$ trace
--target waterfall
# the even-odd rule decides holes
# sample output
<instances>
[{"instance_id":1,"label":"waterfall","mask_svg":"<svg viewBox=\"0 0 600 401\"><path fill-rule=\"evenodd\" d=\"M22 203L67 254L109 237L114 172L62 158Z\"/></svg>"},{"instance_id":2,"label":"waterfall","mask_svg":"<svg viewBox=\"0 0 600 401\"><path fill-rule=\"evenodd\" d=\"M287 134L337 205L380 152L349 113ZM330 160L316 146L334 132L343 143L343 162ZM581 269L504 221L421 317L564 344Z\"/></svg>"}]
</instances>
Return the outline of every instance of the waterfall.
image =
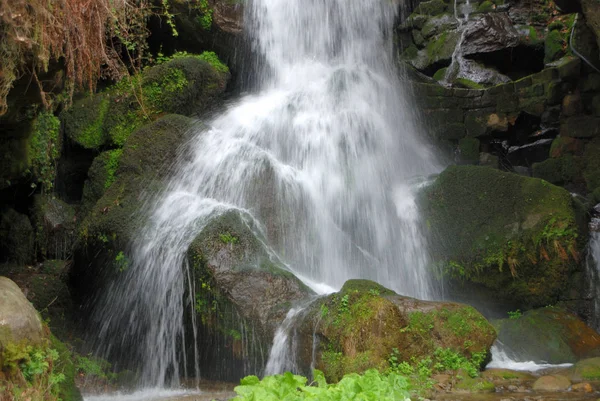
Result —
<instances>
[{"instance_id":1,"label":"waterfall","mask_svg":"<svg viewBox=\"0 0 600 401\"><path fill-rule=\"evenodd\" d=\"M232 208L242 210L263 228L271 248L299 277L319 293L324 288L339 288L350 278L373 279L405 295L430 299L434 294L426 269L428 260L415 201L415 191L423 178L440 170L429 148L419 140L410 105L402 91L392 56L393 25L398 6L396 2L376 0L254 0L246 3L246 25L253 51L262 61L249 79L258 87L207 124L210 128L196 131L167 188L148 204L150 218L132 246L132 262L127 274L115 283L99 306L97 319L103 323L98 336L105 349L131 347L142 371L143 384L149 386L177 385L179 377L199 374L180 371L182 346L187 340L182 326L184 311L191 301L185 298L185 253L192 240L211 219Z\"/></svg>"},{"instance_id":2,"label":"waterfall","mask_svg":"<svg viewBox=\"0 0 600 401\"><path fill-rule=\"evenodd\" d=\"M589 225L590 231L590 237L588 245L588 254L586 264L586 271L588 278L588 293L589 297L592 301L592 312L588 324L597 331L600 330L600 246L600 217L594 217ZM596 212L600 207L596 206Z\"/></svg>"}]
</instances>

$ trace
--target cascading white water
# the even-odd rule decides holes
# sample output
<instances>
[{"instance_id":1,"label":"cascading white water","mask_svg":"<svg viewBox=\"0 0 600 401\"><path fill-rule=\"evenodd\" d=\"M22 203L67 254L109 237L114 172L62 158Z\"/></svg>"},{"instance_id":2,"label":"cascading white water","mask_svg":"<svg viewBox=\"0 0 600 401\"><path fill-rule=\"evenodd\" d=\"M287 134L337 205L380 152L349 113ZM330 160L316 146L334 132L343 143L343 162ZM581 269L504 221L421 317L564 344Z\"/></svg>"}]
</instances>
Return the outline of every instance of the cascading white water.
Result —
<instances>
[{"instance_id":1,"label":"cascading white water","mask_svg":"<svg viewBox=\"0 0 600 401\"><path fill-rule=\"evenodd\" d=\"M392 28L398 5L395 1L367 0L253 0L247 4L246 24L255 51L265 61L252 80L259 83L256 93L244 97L212 122L208 130L197 132L166 191L157 198L148 221L133 247L131 268L106 298L99 320L103 320L102 343L140 344L138 355L145 385L166 385L180 377L178 348L185 339L183 329L185 254L188 246L207 221L230 208L241 208L261 224L274 252L307 283L323 283L312 288L339 288L349 278L371 278L405 295L429 299L433 293L426 269L427 257L413 192L420 179L440 170L428 148L419 141L409 105L403 95L392 57ZM117 338L110 338L123 326L129 328Z\"/></svg>"},{"instance_id":2,"label":"cascading white water","mask_svg":"<svg viewBox=\"0 0 600 401\"><path fill-rule=\"evenodd\" d=\"M588 245L588 254L586 264L586 271L589 285L588 290L589 296L593 303L592 306L592 313L588 323L592 327L597 330L600 330L600 217L594 217L589 225L590 231L590 237ZM600 209L597 205L596 209Z\"/></svg>"}]
</instances>

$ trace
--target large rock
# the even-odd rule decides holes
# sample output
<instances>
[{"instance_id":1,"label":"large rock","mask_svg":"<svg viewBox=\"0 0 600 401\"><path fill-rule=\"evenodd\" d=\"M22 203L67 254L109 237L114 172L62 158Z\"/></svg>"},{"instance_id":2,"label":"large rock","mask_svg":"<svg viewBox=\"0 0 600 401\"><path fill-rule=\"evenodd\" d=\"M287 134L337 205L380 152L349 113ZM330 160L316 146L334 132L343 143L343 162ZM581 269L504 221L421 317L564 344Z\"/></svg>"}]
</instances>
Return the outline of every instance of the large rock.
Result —
<instances>
[{"instance_id":1,"label":"large rock","mask_svg":"<svg viewBox=\"0 0 600 401\"><path fill-rule=\"evenodd\" d=\"M525 177L484 167L464 166L452 166L442 173L435 182L424 190L421 199L421 210L429 232L434 263L443 275L460 287L474 282L489 289L489 299L496 298L531 306L542 306L555 303L566 291L570 273L578 268L579 255L583 244L578 242L580 237L573 200L569 193L542 180Z\"/></svg>"},{"instance_id":2,"label":"large rock","mask_svg":"<svg viewBox=\"0 0 600 401\"><path fill-rule=\"evenodd\" d=\"M479 53L489 53L500 50L517 46L519 43L519 34L512 22L506 13L486 13L467 26L465 33L462 51L462 55L471 55Z\"/></svg>"},{"instance_id":3,"label":"large rock","mask_svg":"<svg viewBox=\"0 0 600 401\"><path fill-rule=\"evenodd\" d=\"M179 115L168 115L135 131L128 139L112 170L114 180L101 197L90 209L78 228L78 235L74 249L75 262L73 276L78 294L85 298L101 285L97 280L102 280L104 275L110 276L119 271L115 259L118 253L126 250L143 216L144 192L152 192L165 186L164 180L171 171L169 167L176 157L178 148L183 142L189 129L193 126L193 120Z\"/></svg>"},{"instance_id":4,"label":"large rock","mask_svg":"<svg viewBox=\"0 0 600 401\"><path fill-rule=\"evenodd\" d=\"M375 368L382 370L389 368L389 359L392 354L397 363L404 362L412 364L430 357L435 365L437 356L447 350L483 363L496 335L495 330L480 313L470 306L456 303L423 301L399 295L373 282L362 280L349 280L340 292L320 299L310 305L299 327L300 360L306 370L312 360L315 367L323 371L329 380L338 380L345 374Z\"/></svg>"},{"instance_id":5,"label":"large rock","mask_svg":"<svg viewBox=\"0 0 600 401\"><path fill-rule=\"evenodd\" d=\"M263 350L270 346L276 329L293 303L310 296L312 292L305 285L286 269L283 265L265 246L265 239L254 225L250 216L231 209L210 221L191 244L187 255L188 261L194 272L196 300L195 307L199 328L202 334L199 338L202 355L202 369L209 377L223 379L238 379L263 367L266 362ZM217 369L212 368L223 357L231 361ZM211 346L221 343L223 347Z\"/></svg>"},{"instance_id":6,"label":"large rock","mask_svg":"<svg viewBox=\"0 0 600 401\"><path fill-rule=\"evenodd\" d=\"M548 376L543 376L536 380L533 384L533 391L565 391L569 389L571 385L570 381L567 377L560 375L546 375Z\"/></svg>"},{"instance_id":7,"label":"large rock","mask_svg":"<svg viewBox=\"0 0 600 401\"><path fill-rule=\"evenodd\" d=\"M526 312L521 316L516 316L512 318L499 320L494 323L498 331L498 340L511 350L518 361L536 361L554 364L567 363L573 363L581 359L600 356L600 334L585 324L580 318L560 307L547 307Z\"/></svg>"},{"instance_id":8,"label":"large rock","mask_svg":"<svg viewBox=\"0 0 600 401\"><path fill-rule=\"evenodd\" d=\"M18 342L24 340L32 344L40 344L45 338L41 320L37 312L17 285L12 281L5 277L0 277L0 350L4 349L9 343Z\"/></svg>"},{"instance_id":9,"label":"large rock","mask_svg":"<svg viewBox=\"0 0 600 401\"><path fill-rule=\"evenodd\" d=\"M178 56L169 61L147 69L133 77L124 79L116 85L101 93L78 100L67 110L60 114L66 136L83 148L96 150L111 146L123 146L130 134L145 124L167 113L176 113L184 115L192 115L201 113L212 106L225 89L230 75L227 66L221 63L215 54L206 52L200 55L188 55Z\"/></svg>"}]
</instances>

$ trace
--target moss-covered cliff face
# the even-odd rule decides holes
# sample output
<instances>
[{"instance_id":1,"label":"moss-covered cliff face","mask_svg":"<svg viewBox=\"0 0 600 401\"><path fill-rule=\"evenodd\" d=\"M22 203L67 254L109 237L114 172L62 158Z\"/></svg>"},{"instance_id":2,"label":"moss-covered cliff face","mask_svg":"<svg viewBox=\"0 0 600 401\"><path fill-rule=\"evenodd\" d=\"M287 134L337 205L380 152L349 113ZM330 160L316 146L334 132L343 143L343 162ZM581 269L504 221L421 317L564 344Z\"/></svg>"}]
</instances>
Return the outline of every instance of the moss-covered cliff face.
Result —
<instances>
[{"instance_id":1,"label":"moss-covered cliff face","mask_svg":"<svg viewBox=\"0 0 600 401\"><path fill-rule=\"evenodd\" d=\"M570 274L577 269L585 236L578 225L574 200L568 192L543 180L525 177L484 167L464 166L456 166L446 169L422 194L422 212L430 235L435 267L444 278L480 284L492 290L493 296L515 301L527 306L542 306L555 303L565 292Z\"/></svg>"},{"instance_id":2,"label":"moss-covered cliff face","mask_svg":"<svg viewBox=\"0 0 600 401\"><path fill-rule=\"evenodd\" d=\"M315 366L324 372L328 380L338 381L344 374L375 368L384 371L394 365L404 363L415 368L422 366L435 371L433 367L444 352L451 352L474 361L477 370L486 359L488 351L496 337L496 331L478 311L468 305L446 302L429 302L401 296L376 283L363 280L349 280L340 292L320 299L311 304L302 321L300 329L301 362L309 365L315 348Z\"/></svg>"}]
</instances>

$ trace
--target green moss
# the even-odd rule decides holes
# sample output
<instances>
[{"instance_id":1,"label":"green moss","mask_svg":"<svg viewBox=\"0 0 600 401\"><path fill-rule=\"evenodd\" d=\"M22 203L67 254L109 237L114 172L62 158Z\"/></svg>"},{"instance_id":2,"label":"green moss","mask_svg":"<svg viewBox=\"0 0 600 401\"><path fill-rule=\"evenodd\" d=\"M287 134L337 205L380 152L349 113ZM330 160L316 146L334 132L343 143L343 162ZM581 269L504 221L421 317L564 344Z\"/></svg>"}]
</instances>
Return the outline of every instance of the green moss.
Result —
<instances>
[{"instance_id":1,"label":"green moss","mask_svg":"<svg viewBox=\"0 0 600 401\"><path fill-rule=\"evenodd\" d=\"M52 189L56 173L56 163L60 154L60 120L51 113L39 113L32 125L32 131L28 149L28 164L35 182L43 185L44 190L48 191Z\"/></svg>"},{"instance_id":2,"label":"green moss","mask_svg":"<svg viewBox=\"0 0 600 401\"><path fill-rule=\"evenodd\" d=\"M532 166L533 176L547 181L554 184L562 184L575 181L581 173L581 168L579 160L571 155L567 154L557 158L551 158L539 163L534 163Z\"/></svg>"},{"instance_id":3,"label":"green moss","mask_svg":"<svg viewBox=\"0 0 600 401\"><path fill-rule=\"evenodd\" d=\"M564 36L561 32L556 30L552 30L547 34L545 42L545 52L544 63L548 64L562 57L566 54L565 51L567 44Z\"/></svg>"},{"instance_id":4,"label":"green moss","mask_svg":"<svg viewBox=\"0 0 600 401\"><path fill-rule=\"evenodd\" d=\"M144 69L141 73L126 77L102 93L78 101L68 110L61 114L67 136L80 145L88 149L100 149L107 146L122 147L133 132L145 124L167 113L176 113L190 115L200 112L214 102L224 90L229 76L229 70L212 51L198 55L179 53L155 66Z\"/></svg>"},{"instance_id":5,"label":"green moss","mask_svg":"<svg viewBox=\"0 0 600 401\"><path fill-rule=\"evenodd\" d=\"M468 89L484 89L486 88L482 85L468 79L464 78L459 78L455 79L454 83L456 86Z\"/></svg>"},{"instance_id":6,"label":"green moss","mask_svg":"<svg viewBox=\"0 0 600 401\"><path fill-rule=\"evenodd\" d=\"M418 55L419 51L417 47L411 44L409 47L404 50L401 57L405 60L411 60L415 59Z\"/></svg>"},{"instance_id":7,"label":"green moss","mask_svg":"<svg viewBox=\"0 0 600 401\"><path fill-rule=\"evenodd\" d=\"M445 67L441 69L437 70L433 77L436 81L440 81L444 79L446 75L448 68L449 67Z\"/></svg>"},{"instance_id":8,"label":"green moss","mask_svg":"<svg viewBox=\"0 0 600 401\"><path fill-rule=\"evenodd\" d=\"M489 287L498 296L532 305L546 305L554 302L564 288L570 270L577 265L581 244L579 240L574 208L570 194L565 190L538 179L529 178L484 167L455 166L449 168L439 176L435 183L424 191L422 201L423 214L434 243L434 260L442 274L461 281L474 282Z\"/></svg>"},{"instance_id":9,"label":"green moss","mask_svg":"<svg viewBox=\"0 0 600 401\"><path fill-rule=\"evenodd\" d=\"M491 12L494 11L495 7L494 3L492 1L486 0L481 3L477 9L477 12L483 13L487 12Z\"/></svg>"},{"instance_id":10,"label":"green moss","mask_svg":"<svg viewBox=\"0 0 600 401\"><path fill-rule=\"evenodd\" d=\"M480 378L472 378L464 378L456 383L454 387L459 390L465 390L471 392L495 392L495 386L493 382Z\"/></svg>"},{"instance_id":11,"label":"green moss","mask_svg":"<svg viewBox=\"0 0 600 401\"><path fill-rule=\"evenodd\" d=\"M447 4L442 0L429 0L431 1L422 2L418 5L417 10L419 14L428 15L438 15L443 13L447 9Z\"/></svg>"},{"instance_id":12,"label":"green moss","mask_svg":"<svg viewBox=\"0 0 600 401\"><path fill-rule=\"evenodd\" d=\"M309 315L315 319L316 329L310 329L311 334L315 330L320 337L322 368L329 379L336 380L350 372L359 372L372 368L382 371L390 368L397 369L408 365L415 374L420 371L428 376L434 371L453 369L452 360L460 360L471 366L470 370L475 377L496 334L493 327L473 308L458 304L428 305L410 303L415 301L400 296L376 283L366 280L349 280L340 292L329 296L312 305Z\"/></svg>"},{"instance_id":13,"label":"green moss","mask_svg":"<svg viewBox=\"0 0 600 401\"><path fill-rule=\"evenodd\" d=\"M115 180L115 175L119 165L119 161L123 151L122 149L117 149L108 152L108 159L105 166L106 170L106 179L104 185L105 189L109 188Z\"/></svg>"},{"instance_id":14,"label":"green moss","mask_svg":"<svg viewBox=\"0 0 600 401\"><path fill-rule=\"evenodd\" d=\"M480 141L476 138L466 137L459 140L460 158L462 162L472 164L476 164L479 162L480 148Z\"/></svg>"}]
</instances>

